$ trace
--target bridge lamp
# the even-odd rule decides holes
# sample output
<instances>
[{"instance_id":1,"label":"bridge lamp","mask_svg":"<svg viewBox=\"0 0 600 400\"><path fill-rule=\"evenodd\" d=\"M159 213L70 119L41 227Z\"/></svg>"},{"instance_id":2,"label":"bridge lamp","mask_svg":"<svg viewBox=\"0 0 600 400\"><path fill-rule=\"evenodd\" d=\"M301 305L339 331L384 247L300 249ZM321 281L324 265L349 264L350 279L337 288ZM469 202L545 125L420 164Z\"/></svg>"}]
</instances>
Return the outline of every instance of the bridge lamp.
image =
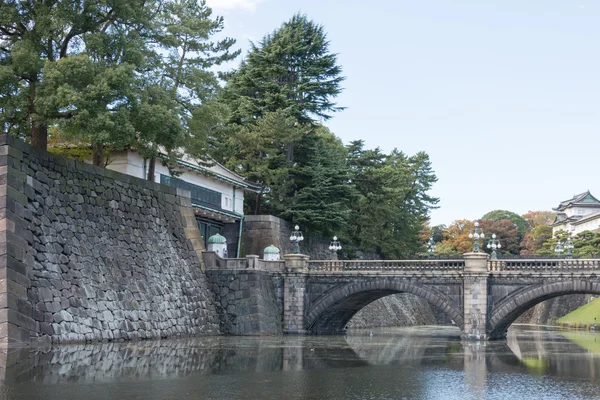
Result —
<instances>
[{"instance_id":1,"label":"bridge lamp","mask_svg":"<svg viewBox=\"0 0 600 400\"><path fill-rule=\"evenodd\" d=\"M485 237L485 236L483 232L479 227L479 222L475 222L475 229L471 231L470 235L469 233L469 238L474 240L473 253L474 251L476 253L480 251L480 247L479 242L480 238L482 241Z\"/></svg>"},{"instance_id":2,"label":"bridge lamp","mask_svg":"<svg viewBox=\"0 0 600 400\"><path fill-rule=\"evenodd\" d=\"M330 243L329 250L332 251L332 260L337 260L337 252L343 248L338 240L337 236L334 236L333 239L334 240Z\"/></svg>"},{"instance_id":3,"label":"bridge lamp","mask_svg":"<svg viewBox=\"0 0 600 400\"><path fill-rule=\"evenodd\" d=\"M297 224L291 234L290 239L293 245L293 254L300 254L300 242L304 240L304 238L302 232L298 229L300 228Z\"/></svg>"},{"instance_id":4,"label":"bridge lamp","mask_svg":"<svg viewBox=\"0 0 600 400\"><path fill-rule=\"evenodd\" d=\"M559 240L558 240L555 246L555 248L554 250L558 257L560 258L563 251L564 251L564 247L563 243Z\"/></svg>"},{"instance_id":5,"label":"bridge lamp","mask_svg":"<svg viewBox=\"0 0 600 400\"><path fill-rule=\"evenodd\" d=\"M428 257L429 259L433 259L435 256L434 257L434 252L436 248L436 244L433 238L433 235L431 235L427 243L428 253Z\"/></svg>"},{"instance_id":6,"label":"bridge lamp","mask_svg":"<svg viewBox=\"0 0 600 400\"><path fill-rule=\"evenodd\" d=\"M575 247L571 238L571 234L569 232L569 234L566 241L564 245L564 250L565 248L567 252L566 255L566 259L572 259L572 249Z\"/></svg>"},{"instance_id":7,"label":"bridge lamp","mask_svg":"<svg viewBox=\"0 0 600 400\"><path fill-rule=\"evenodd\" d=\"M496 250L498 250L502 247L500 242L497 238L496 233L492 234L492 238L488 241L487 248L492 250L491 257L492 260L497 260L497 254Z\"/></svg>"}]
</instances>

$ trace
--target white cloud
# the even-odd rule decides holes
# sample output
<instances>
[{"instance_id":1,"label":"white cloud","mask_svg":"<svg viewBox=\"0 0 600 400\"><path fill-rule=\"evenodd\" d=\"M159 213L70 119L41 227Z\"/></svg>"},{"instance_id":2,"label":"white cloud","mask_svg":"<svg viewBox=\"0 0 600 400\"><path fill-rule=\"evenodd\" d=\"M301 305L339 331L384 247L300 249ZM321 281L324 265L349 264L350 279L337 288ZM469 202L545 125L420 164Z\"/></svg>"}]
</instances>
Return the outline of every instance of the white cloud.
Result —
<instances>
[{"instance_id":1,"label":"white cloud","mask_svg":"<svg viewBox=\"0 0 600 400\"><path fill-rule=\"evenodd\" d=\"M251 10L251 11L255 10L258 5L265 0L207 0L207 5L215 10L229 10L238 9Z\"/></svg>"}]
</instances>

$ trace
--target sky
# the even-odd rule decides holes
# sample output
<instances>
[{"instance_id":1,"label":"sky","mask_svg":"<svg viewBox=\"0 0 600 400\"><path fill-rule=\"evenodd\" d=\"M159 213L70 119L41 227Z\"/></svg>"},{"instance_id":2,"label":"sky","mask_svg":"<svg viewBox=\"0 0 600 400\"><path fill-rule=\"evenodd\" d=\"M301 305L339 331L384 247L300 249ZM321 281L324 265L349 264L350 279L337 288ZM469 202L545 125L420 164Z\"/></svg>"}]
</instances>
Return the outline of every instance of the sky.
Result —
<instances>
[{"instance_id":1,"label":"sky","mask_svg":"<svg viewBox=\"0 0 600 400\"><path fill-rule=\"evenodd\" d=\"M396 148L410 155L422 150L429 154L438 181L430 193L440 198L439 207L431 213L431 224L448 224L457 219L477 219L490 210L505 209L521 214L531 210L549 210L560 202L587 190L600 197L599 167L600 162L600 3L596 0L471 0L421 0L417 1L389 0L207 0L215 14L224 16L226 35L237 39L238 48L247 51L250 40L257 41L299 12L325 27L330 43L330 52L336 53L346 79L336 103L347 108L325 123L345 143L362 138L368 148L379 147L386 152Z\"/></svg>"}]
</instances>

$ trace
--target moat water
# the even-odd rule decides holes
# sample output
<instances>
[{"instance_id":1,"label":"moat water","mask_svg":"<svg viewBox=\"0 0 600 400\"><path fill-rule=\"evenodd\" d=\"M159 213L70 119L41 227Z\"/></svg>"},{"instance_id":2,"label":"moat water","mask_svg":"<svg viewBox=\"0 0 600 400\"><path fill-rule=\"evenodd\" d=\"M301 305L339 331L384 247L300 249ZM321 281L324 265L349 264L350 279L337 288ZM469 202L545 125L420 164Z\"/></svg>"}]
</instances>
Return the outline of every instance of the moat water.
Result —
<instances>
[{"instance_id":1,"label":"moat water","mask_svg":"<svg viewBox=\"0 0 600 400\"><path fill-rule=\"evenodd\" d=\"M47 400L84 399L172 399L176 400L203 399L509 399L600 399L600 334L552 330L528 326L512 327L506 341L488 342L461 342L456 329L436 326L427 327L384 329L353 332L346 336L208 337L190 339L62 346L15 351L5 354L7 367L2 372L0 399Z\"/></svg>"}]
</instances>

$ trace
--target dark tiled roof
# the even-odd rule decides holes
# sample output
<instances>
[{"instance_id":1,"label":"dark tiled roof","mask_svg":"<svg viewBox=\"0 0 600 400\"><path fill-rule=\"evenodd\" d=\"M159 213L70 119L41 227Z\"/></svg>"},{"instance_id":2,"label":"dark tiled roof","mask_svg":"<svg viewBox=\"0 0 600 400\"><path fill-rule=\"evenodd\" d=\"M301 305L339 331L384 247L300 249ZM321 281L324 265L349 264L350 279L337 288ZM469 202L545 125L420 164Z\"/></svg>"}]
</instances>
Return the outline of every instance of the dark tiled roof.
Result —
<instances>
[{"instance_id":1,"label":"dark tiled roof","mask_svg":"<svg viewBox=\"0 0 600 400\"><path fill-rule=\"evenodd\" d=\"M580 194L578 194L573 196L573 198L561 202L557 208L553 209L557 211L561 211L571 206L576 205L589 205L596 204L600 207L600 201L590 194L589 190L585 192Z\"/></svg>"}]
</instances>

